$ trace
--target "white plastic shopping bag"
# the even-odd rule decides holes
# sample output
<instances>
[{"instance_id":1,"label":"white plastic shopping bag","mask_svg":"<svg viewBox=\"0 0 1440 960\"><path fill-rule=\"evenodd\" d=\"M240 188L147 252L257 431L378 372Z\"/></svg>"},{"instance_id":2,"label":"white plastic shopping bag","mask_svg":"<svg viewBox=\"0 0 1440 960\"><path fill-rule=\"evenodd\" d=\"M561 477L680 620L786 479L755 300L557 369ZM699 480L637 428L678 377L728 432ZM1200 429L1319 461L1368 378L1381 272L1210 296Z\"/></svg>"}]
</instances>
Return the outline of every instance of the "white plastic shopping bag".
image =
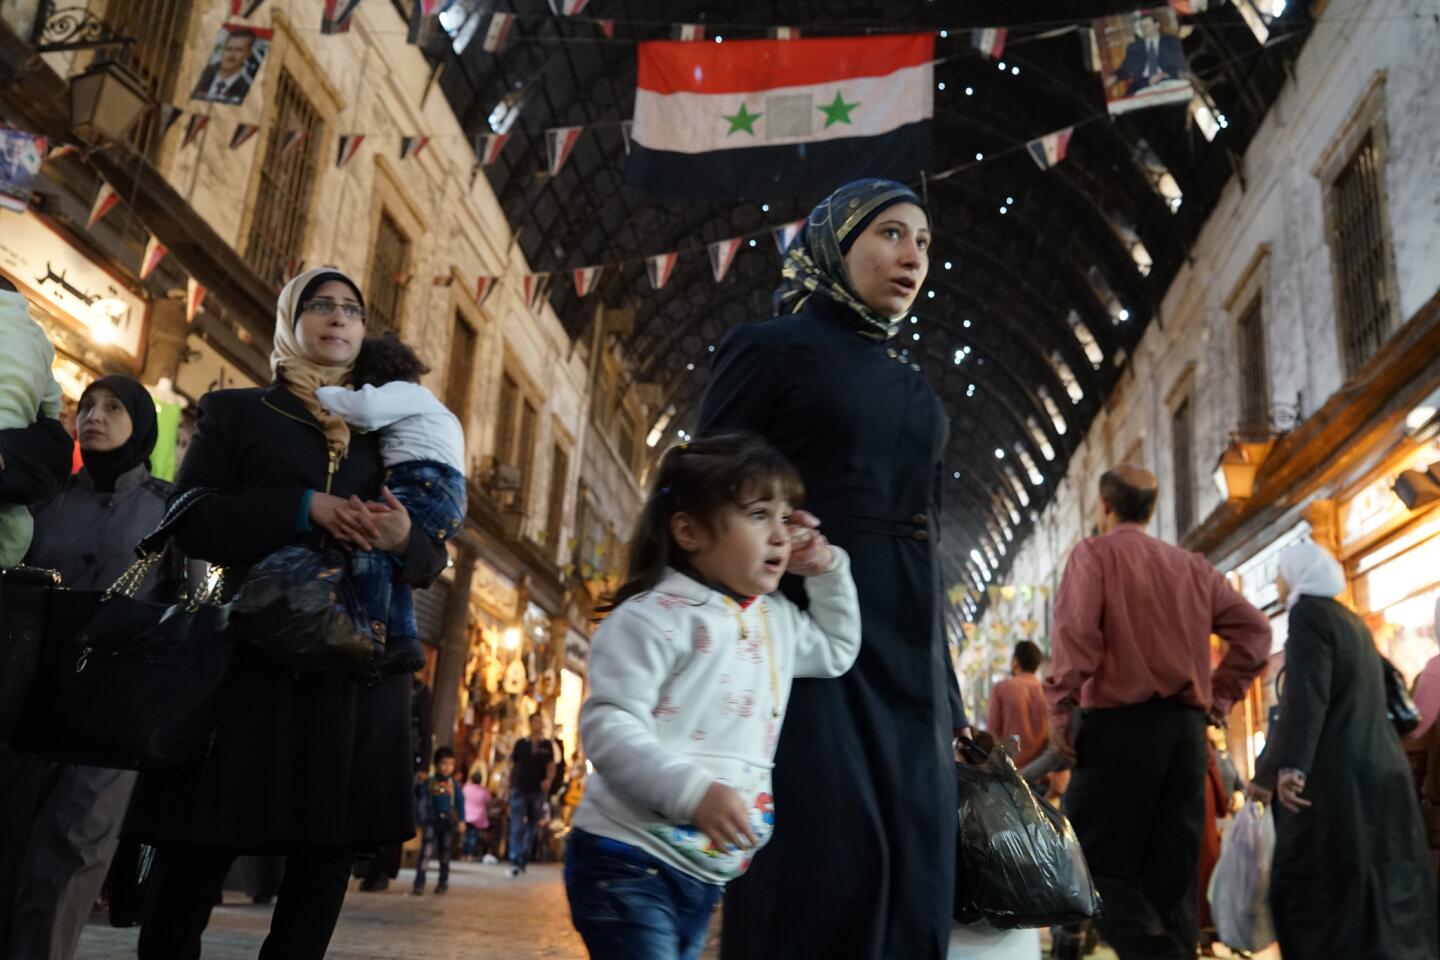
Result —
<instances>
[{"instance_id":1,"label":"white plastic shopping bag","mask_svg":"<svg viewBox=\"0 0 1440 960\"><path fill-rule=\"evenodd\" d=\"M1269 947L1276 939L1268 899L1275 835L1273 813L1254 802L1247 802L1243 809L1237 814L1223 836L1220 856L1211 878L1207 894L1220 940L1233 949L1253 952Z\"/></svg>"}]
</instances>

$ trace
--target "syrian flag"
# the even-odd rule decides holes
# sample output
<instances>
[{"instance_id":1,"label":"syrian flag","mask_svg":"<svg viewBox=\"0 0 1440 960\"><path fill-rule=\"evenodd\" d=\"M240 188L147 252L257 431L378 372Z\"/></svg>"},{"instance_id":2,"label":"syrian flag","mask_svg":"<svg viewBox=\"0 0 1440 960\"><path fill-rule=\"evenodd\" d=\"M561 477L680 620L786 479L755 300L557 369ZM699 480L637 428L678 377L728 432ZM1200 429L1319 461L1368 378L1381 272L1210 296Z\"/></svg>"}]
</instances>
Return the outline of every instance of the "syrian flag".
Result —
<instances>
[{"instance_id":1,"label":"syrian flag","mask_svg":"<svg viewBox=\"0 0 1440 960\"><path fill-rule=\"evenodd\" d=\"M647 274L653 290L659 291L664 288L670 278L678 259L678 251L653 256L646 258L646 266Z\"/></svg>"},{"instance_id":2,"label":"syrian flag","mask_svg":"<svg viewBox=\"0 0 1440 960\"><path fill-rule=\"evenodd\" d=\"M776 26L771 29L770 35L772 39L779 40L795 40L800 39L801 35L800 28L793 26Z\"/></svg>"},{"instance_id":3,"label":"syrian flag","mask_svg":"<svg viewBox=\"0 0 1440 960\"><path fill-rule=\"evenodd\" d=\"M86 227L87 231L91 229L119 203L119 197L112 186L102 181L91 209Z\"/></svg>"},{"instance_id":4,"label":"syrian flag","mask_svg":"<svg viewBox=\"0 0 1440 960\"><path fill-rule=\"evenodd\" d=\"M341 169L356 155L365 138L365 134L357 134L353 135L342 135L338 139L336 167Z\"/></svg>"},{"instance_id":5,"label":"syrian flag","mask_svg":"<svg viewBox=\"0 0 1440 960\"><path fill-rule=\"evenodd\" d=\"M207 292L206 288L197 282L194 277L188 277L187 282L186 313L187 323L193 323L201 308Z\"/></svg>"},{"instance_id":6,"label":"syrian flag","mask_svg":"<svg viewBox=\"0 0 1440 960\"><path fill-rule=\"evenodd\" d=\"M46 160L52 160L68 156L75 155L80 153L80 147L73 144L58 144L50 148L46 156Z\"/></svg>"},{"instance_id":7,"label":"syrian flag","mask_svg":"<svg viewBox=\"0 0 1440 960\"><path fill-rule=\"evenodd\" d=\"M155 108L155 114L159 137L163 138L166 133L172 128L184 111L179 107L168 104L157 104Z\"/></svg>"},{"instance_id":8,"label":"syrian flag","mask_svg":"<svg viewBox=\"0 0 1440 960\"><path fill-rule=\"evenodd\" d=\"M361 0L326 0L320 28L322 34L329 35L348 33L350 29L353 16Z\"/></svg>"},{"instance_id":9,"label":"syrian flag","mask_svg":"<svg viewBox=\"0 0 1440 960\"><path fill-rule=\"evenodd\" d=\"M541 274L526 274L523 279L523 290L524 300L527 308L533 311L542 297L545 289L548 285L549 273Z\"/></svg>"},{"instance_id":10,"label":"syrian flag","mask_svg":"<svg viewBox=\"0 0 1440 960\"><path fill-rule=\"evenodd\" d=\"M290 258L287 262L283 279L282 287L286 283L305 271L305 260L297 256Z\"/></svg>"},{"instance_id":11,"label":"syrian flag","mask_svg":"<svg viewBox=\"0 0 1440 960\"><path fill-rule=\"evenodd\" d=\"M1062 161L1065 157L1073 131L1073 125L1028 142L1026 146L1031 157L1041 170L1046 170Z\"/></svg>"},{"instance_id":12,"label":"syrian flag","mask_svg":"<svg viewBox=\"0 0 1440 960\"><path fill-rule=\"evenodd\" d=\"M602 32L606 38L613 39L615 31L615 19L600 19L598 23Z\"/></svg>"},{"instance_id":13,"label":"syrian flag","mask_svg":"<svg viewBox=\"0 0 1440 960\"><path fill-rule=\"evenodd\" d=\"M603 271L603 266L593 266L572 270L572 277L577 297L585 297L594 290Z\"/></svg>"},{"instance_id":14,"label":"syrian flag","mask_svg":"<svg viewBox=\"0 0 1440 960\"><path fill-rule=\"evenodd\" d=\"M432 278L432 286L439 287L450 287L454 281L454 274L448 274L446 275L437 275Z\"/></svg>"},{"instance_id":15,"label":"syrian flag","mask_svg":"<svg viewBox=\"0 0 1440 960\"><path fill-rule=\"evenodd\" d=\"M974 45L982 54L998 61L1002 57L1007 35L1007 28L983 28L974 30L973 37Z\"/></svg>"},{"instance_id":16,"label":"syrian flag","mask_svg":"<svg viewBox=\"0 0 1440 960\"><path fill-rule=\"evenodd\" d=\"M167 248L152 234L148 239L142 259L139 272L139 277L142 281L149 276L163 259L167 252Z\"/></svg>"},{"instance_id":17,"label":"syrian flag","mask_svg":"<svg viewBox=\"0 0 1440 960\"><path fill-rule=\"evenodd\" d=\"M418 0L418 9L421 17L426 17L437 16L446 10L452 4L453 0Z\"/></svg>"},{"instance_id":18,"label":"syrian flag","mask_svg":"<svg viewBox=\"0 0 1440 960\"><path fill-rule=\"evenodd\" d=\"M863 176L907 180L929 165L932 149L934 78L934 34L899 34L862 37L823 37L794 40L746 40L714 45L659 41L639 43L636 102L627 180L652 194L682 199L757 200L812 193L817 185L842 183Z\"/></svg>"},{"instance_id":19,"label":"syrian flag","mask_svg":"<svg viewBox=\"0 0 1440 960\"><path fill-rule=\"evenodd\" d=\"M557 176L571 154L584 127L578 126L562 127L546 129L546 140L549 172L552 177Z\"/></svg>"},{"instance_id":20,"label":"syrian flag","mask_svg":"<svg viewBox=\"0 0 1440 960\"><path fill-rule=\"evenodd\" d=\"M181 145L182 149L192 144L209 123L210 117L193 113L188 120L185 134Z\"/></svg>"},{"instance_id":21,"label":"syrian flag","mask_svg":"<svg viewBox=\"0 0 1440 960\"><path fill-rule=\"evenodd\" d=\"M730 268L744 238L736 237L714 242L708 245L708 250L714 278L717 283L722 281Z\"/></svg>"},{"instance_id":22,"label":"syrian flag","mask_svg":"<svg viewBox=\"0 0 1440 960\"><path fill-rule=\"evenodd\" d=\"M476 153L480 160L481 166L487 167L493 164L498 158L510 136L509 134L493 133L481 135L478 139Z\"/></svg>"},{"instance_id":23,"label":"syrian flag","mask_svg":"<svg viewBox=\"0 0 1440 960\"><path fill-rule=\"evenodd\" d=\"M477 307L482 306L494 290L496 277L477 277L474 292L474 302Z\"/></svg>"},{"instance_id":24,"label":"syrian flag","mask_svg":"<svg viewBox=\"0 0 1440 960\"><path fill-rule=\"evenodd\" d=\"M418 157L430 140L429 136L402 136L400 154L401 160L414 157Z\"/></svg>"},{"instance_id":25,"label":"syrian flag","mask_svg":"<svg viewBox=\"0 0 1440 960\"><path fill-rule=\"evenodd\" d=\"M491 53L495 53L503 47L514 21L514 14L496 11L492 13L482 43L482 50Z\"/></svg>"},{"instance_id":26,"label":"syrian flag","mask_svg":"<svg viewBox=\"0 0 1440 960\"><path fill-rule=\"evenodd\" d=\"M247 19L253 15L263 3L265 0L231 0L230 8L232 16L238 16Z\"/></svg>"},{"instance_id":27,"label":"syrian flag","mask_svg":"<svg viewBox=\"0 0 1440 960\"><path fill-rule=\"evenodd\" d=\"M576 16L580 14L587 5L588 0L551 0L551 8L557 15L570 16Z\"/></svg>"},{"instance_id":28,"label":"syrian flag","mask_svg":"<svg viewBox=\"0 0 1440 960\"><path fill-rule=\"evenodd\" d=\"M255 135L258 131L258 124L239 123L236 128L230 142L230 149L233 150L237 149Z\"/></svg>"},{"instance_id":29,"label":"syrian flag","mask_svg":"<svg viewBox=\"0 0 1440 960\"><path fill-rule=\"evenodd\" d=\"M284 157L296 148L306 139L308 131L302 129L298 129L287 132L282 136L278 153L278 157Z\"/></svg>"},{"instance_id":30,"label":"syrian flag","mask_svg":"<svg viewBox=\"0 0 1440 960\"><path fill-rule=\"evenodd\" d=\"M1209 7L1209 0L1169 0L1171 8L1179 15L1194 15L1206 12Z\"/></svg>"},{"instance_id":31,"label":"syrian flag","mask_svg":"<svg viewBox=\"0 0 1440 960\"><path fill-rule=\"evenodd\" d=\"M783 257L791 244L805 226L806 221L804 218L774 229L772 233L780 253Z\"/></svg>"},{"instance_id":32,"label":"syrian flag","mask_svg":"<svg viewBox=\"0 0 1440 960\"><path fill-rule=\"evenodd\" d=\"M703 24L683 23L676 25L674 33L677 40L683 42L703 41L705 37L705 29Z\"/></svg>"}]
</instances>

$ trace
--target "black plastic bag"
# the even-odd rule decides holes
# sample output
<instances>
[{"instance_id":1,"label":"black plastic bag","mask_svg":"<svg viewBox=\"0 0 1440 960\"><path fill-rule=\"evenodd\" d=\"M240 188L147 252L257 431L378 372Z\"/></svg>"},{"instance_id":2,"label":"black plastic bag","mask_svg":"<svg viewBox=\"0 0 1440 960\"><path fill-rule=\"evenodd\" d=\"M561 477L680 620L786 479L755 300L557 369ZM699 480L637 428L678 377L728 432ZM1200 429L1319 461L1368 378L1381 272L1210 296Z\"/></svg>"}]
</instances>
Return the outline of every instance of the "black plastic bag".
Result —
<instances>
[{"instance_id":1,"label":"black plastic bag","mask_svg":"<svg viewBox=\"0 0 1440 960\"><path fill-rule=\"evenodd\" d=\"M1064 816L1034 796L1003 749L993 750L987 757L971 743L964 748L976 762L957 765L958 793L958 820L955 919L963 924L985 920L998 929L1011 929L1076 923L1099 915L1101 904L1076 835Z\"/></svg>"}]
</instances>

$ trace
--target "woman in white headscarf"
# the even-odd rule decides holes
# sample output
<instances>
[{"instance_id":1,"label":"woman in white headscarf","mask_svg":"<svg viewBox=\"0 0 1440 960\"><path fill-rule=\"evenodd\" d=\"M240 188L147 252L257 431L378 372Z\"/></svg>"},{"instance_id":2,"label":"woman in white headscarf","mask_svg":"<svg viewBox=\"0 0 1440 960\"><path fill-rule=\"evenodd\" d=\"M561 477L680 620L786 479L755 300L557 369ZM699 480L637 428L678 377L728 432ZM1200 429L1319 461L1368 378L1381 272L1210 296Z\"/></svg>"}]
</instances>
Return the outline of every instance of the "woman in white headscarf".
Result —
<instances>
[{"instance_id":1,"label":"woman in white headscarf","mask_svg":"<svg viewBox=\"0 0 1440 960\"><path fill-rule=\"evenodd\" d=\"M1289 610L1286 669L1277 728L1270 748L1277 777L1276 838L1270 898L1282 954L1307 960L1370 958L1389 960L1437 960L1435 897L1426 859L1426 841L1408 767L1399 739L1387 716L1382 662L1367 628L1358 616L1334 598L1346 588L1342 568L1326 551L1309 542L1291 546L1280 554L1276 584Z\"/></svg>"},{"instance_id":2,"label":"woman in white headscarf","mask_svg":"<svg viewBox=\"0 0 1440 960\"><path fill-rule=\"evenodd\" d=\"M141 776L127 829L129 835L158 848L139 945L140 960L199 956L201 936L230 863L237 854L284 855L287 863L261 959L316 960L324 955L345 894L355 851L403 842L414 833L409 677L398 676L367 686L342 673L296 673L256 648L236 644L220 719L204 769L194 776ZM375 434L351 434L344 421L324 411L315 397L317 387L345 383L364 337L365 311L358 284L337 270L313 270L294 279L280 292L271 364L275 380L269 388L217 391L199 400L197 427L176 481L177 493L198 487L219 491L192 508L176 527L176 542L186 554L225 568L227 592L243 581L246 569L285 546L329 538L343 545L391 552L401 581L426 585L445 569L446 554L427 536L413 536L407 511L383 486L384 471Z\"/></svg>"}]
</instances>

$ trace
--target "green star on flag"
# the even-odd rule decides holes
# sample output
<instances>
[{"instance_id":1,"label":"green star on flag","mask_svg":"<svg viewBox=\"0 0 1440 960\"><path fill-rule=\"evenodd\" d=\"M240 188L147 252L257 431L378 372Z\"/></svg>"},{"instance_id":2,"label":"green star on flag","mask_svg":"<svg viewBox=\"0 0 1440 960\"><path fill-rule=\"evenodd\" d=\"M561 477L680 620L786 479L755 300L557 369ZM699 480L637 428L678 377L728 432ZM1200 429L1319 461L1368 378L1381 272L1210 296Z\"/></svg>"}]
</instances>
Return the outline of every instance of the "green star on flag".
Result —
<instances>
[{"instance_id":1,"label":"green star on flag","mask_svg":"<svg viewBox=\"0 0 1440 960\"><path fill-rule=\"evenodd\" d=\"M841 93L837 91L835 98L829 105L821 105L818 109L826 115L825 128L839 122L853 125L849 113L860 104L858 102L846 103Z\"/></svg>"},{"instance_id":2,"label":"green star on flag","mask_svg":"<svg viewBox=\"0 0 1440 960\"><path fill-rule=\"evenodd\" d=\"M749 113L745 104L742 102L737 113L733 115L721 115L730 124L730 128L727 132L726 137L738 131L743 131L755 135L753 124L764 114L760 113Z\"/></svg>"}]
</instances>

